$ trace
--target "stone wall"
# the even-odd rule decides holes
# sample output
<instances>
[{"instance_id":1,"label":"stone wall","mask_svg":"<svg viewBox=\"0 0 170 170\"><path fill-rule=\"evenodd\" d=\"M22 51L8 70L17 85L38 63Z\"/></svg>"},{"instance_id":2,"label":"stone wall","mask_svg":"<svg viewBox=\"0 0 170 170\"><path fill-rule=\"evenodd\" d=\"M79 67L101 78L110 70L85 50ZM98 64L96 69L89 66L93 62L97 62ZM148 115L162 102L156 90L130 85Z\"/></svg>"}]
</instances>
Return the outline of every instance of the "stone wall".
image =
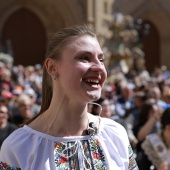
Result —
<instances>
[{"instance_id":1,"label":"stone wall","mask_svg":"<svg viewBox=\"0 0 170 170\"><path fill-rule=\"evenodd\" d=\"M10 18L15 14L22 9L24 9L28 11L37 17L41 23L43 28L41 28L45 30L46 39L48 39L49 34L55 32L62 27L71 25L85 22L85 18L86 14L82 11L86 9L84 8L83 7L81 1L71 0L73 1L63 0L40 0L42 1L36 0L0 0L0 33L0 41L1 45L4 43L2 39L6 39L12 35L16 34L10 32L14 29L12 28L7 28L6 24L7 24ZM16 27L15 22L15 21L10 20L13 24L8 25L12 25L16 28L25 23L24 19L22 23L22 16L18 18L20 22ZM20 53L23 54L23 58L25 54L24 49L28 48L33 51L30 47L23 46L20 43ZM27 63L25 60L25 64L31 64L35 62L33 61L31 62L31 57L30 59ZM14 60L14 64L22 64L22 62L20 63L19 60ZM32 41L35 47L36 46L37 46L37 50L41 50L43 49L38 49L38 44L34 44L36 42ZM41 61L44 56L36 56L39 58L39 62ZM5 31L4 28L8 29L8 33L6 30L6 35L3 35L4 31ZM31 29L35 29L34 25L33 24ZM22 34L24 34L29 33L29 29L28 31ZM20 58L22 55L18 56L14 56ZM31 24L31 18L30 20L30 26ZM15 54L15 46L14 48L14 52ZM33 37L34 39L33 35L29 35ZM19 22L17 21L16 21L17 24ZM34 55L33 53L32 51L32 55ZM32 60L34 60L33 56ZM19 55L18 52L17 55ZM16 31L18 34L17 30ZM13 38L14 40L14 35ZM24 35L23 38L24 40ZM38 42L41 43L43 42Z\"/></svg>"},{"instance_id":2,"label":"stone wall","mask_svg":"<svg viewBox=\"0 0 170 170\"><path fill-rule=\"evenodd\" d=\"M160 40L160 47L159 45L160 51L160 65L164 65L168 66L169 69L170 67L170 60L168 59L170 56L170 10L169 5L170 7L170 1L166 0L163 1L159 0L156 1L152 0L151 1L145 0L136 0L132 2L131 0L117 0L115 2L113 10L118 10L118 11L123 13L124 14L129 14L133 16L135 18L141 18L142 20L146 20L151 22L157 29L159 34Z\"/></svg>"}]
</instances>

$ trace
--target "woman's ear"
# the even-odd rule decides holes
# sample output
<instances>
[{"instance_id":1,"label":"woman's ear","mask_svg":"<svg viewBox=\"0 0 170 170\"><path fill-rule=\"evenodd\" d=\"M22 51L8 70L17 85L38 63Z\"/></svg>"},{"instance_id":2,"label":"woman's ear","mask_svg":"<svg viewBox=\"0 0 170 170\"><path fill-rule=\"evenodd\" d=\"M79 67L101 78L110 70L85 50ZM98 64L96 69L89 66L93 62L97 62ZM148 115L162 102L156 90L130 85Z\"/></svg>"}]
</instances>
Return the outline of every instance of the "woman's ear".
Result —
<instances>
[{"instance_id":1,"label":"woman's ear","mask_svg":"<svg viewBox=\"0 0 170 170\"><path fill-rule=\"evenodd\" d=\"M53 76L54 81L55 80L58 74L56 61L54 59L48 58L47 60L46 58L45 65L46 69L48 73L52 78Z\"/></svg>"}]
</instances>

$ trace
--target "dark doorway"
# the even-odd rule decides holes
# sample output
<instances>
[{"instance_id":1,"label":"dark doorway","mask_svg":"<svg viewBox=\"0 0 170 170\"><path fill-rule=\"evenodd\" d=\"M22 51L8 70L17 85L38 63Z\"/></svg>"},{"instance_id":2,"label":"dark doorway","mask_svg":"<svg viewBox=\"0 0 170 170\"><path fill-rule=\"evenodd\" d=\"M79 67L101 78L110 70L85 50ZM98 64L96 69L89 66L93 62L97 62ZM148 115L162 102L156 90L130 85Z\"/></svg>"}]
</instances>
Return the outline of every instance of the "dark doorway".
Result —
<instances>
[{"instance_id":1,"label":"dark doorway","mask_svg":"<svg viewBox=\"0 0 170 170\"><path fill-rule=\"evenodd\" d=\"M22 64L22 65L26 66L30 65L34 65L38 63L42 64L45 55L47 38L46 37L45 30L43 25L39 18L33 13L30 11L24 8L17 11L10 16L6 22L2 32L2 42L5 47L6 43L11 42L14 60L14 65Z\"/></svg>"},{"instance_id":2,"label":"dark doorway","mask_svg":"<svg viewBox=\"0 0 170 170\"><path fill-rule=\"evenodd\" d=\"M151 22L147 21L146 20L143 24L143 25L147 25L148 24L150 26L148 34L141 39L141 41L143 45L143 49L145 53L146 68L151 72L155 69L153 68L159 67L160 65L160 38L159 33L157 29Z\"/></svg>"}]
</instances>

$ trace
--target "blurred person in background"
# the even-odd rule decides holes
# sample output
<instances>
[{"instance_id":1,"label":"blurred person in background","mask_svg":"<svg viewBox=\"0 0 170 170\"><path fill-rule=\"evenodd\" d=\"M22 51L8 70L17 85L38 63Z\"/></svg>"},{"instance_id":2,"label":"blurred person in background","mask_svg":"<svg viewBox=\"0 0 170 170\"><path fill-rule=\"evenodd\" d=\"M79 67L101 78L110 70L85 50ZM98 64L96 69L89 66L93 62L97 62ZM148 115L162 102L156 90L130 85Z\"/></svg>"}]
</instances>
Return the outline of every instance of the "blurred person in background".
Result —
<instances>
[{"instance_id":1,"label":"blurred person in background","mask_svg":"<svg viewBox=\"0 0 170 170\"><path fill-rule=\"evenodd\" d=\"M136 152L137 156L136 160L138 164L140 170L150 170L150 168L152 165L152 164L149 160L144 152L144 151L141 146L147 135L151 134L152 133L156 133L160 131L160 128L159 123L162 110L156 103L150 103L147 101L141 108L139 115L137 124L134 126L133 131L138 141L137 145L136 146Z\"/></svg>"},{"instance_id":2,"label":"blurred person in background","mask_svg":"<svg viewBox=\"0 0 170 170\"><path fill-rule=\"evenodd\" d=\"M24 73L24 86L23 84L24 88L26 86L31 86L32 88L33 84L33 83L35 79L35 70L34 66L27 66L26 68L25 66Z\"/></svg>"},{"instance_id":3,"label":"blurred person in background","mask_svg":"<svg viewBox=\"0 0 170 170\"><path fill-rule=\"evenodd\" d=\"M1 103L0 106L0 149L3 142L13 131L17 129L17 126L16 125L9 122L8 121L9 116L8 114L8 110L6 106L4 105L6 104Z\"/></svg>"},{"instance_id":4,"label":"blurred person in background","mask_svg":"<svg viewBox=\"0 0 170 170\"><path fill-rule=\"evenodd\" d=\"M31 112L33 115L34 116L38 114L40 110L40 104L37 104L37 94L36 94L34 89L28 86L27 88L26 86L23 92L23 94L24 94L30 97L31 101Z\"/></svg>"},{"instance_id":5,"label":"blurred person in background","mask_svg":"<svg viewBox=\"0 0 170 170\"><path fill-rule=\"evenodd\" d=\"M111 105L109 100L107 98L103 97L99 98L96 102L95 100L94 104L92 102L93 107L92 105L92 109L91 114L100 116L102 117L111 118L112 114L111 108L110 105ZM99 104L100 105L96 105L95 103Z\"/></svg>"},{"instance_id":6,"label":"blurred person in background","mask_svg":"<svg viewBox=\"0 0 170 170\"><path fill-rule=\"evenodd\" d=\"M112 105L113 105L108 98L104 97L102 97L100 98L91 105L93 105L92 108L91 114L103 117L111 119L117 122L122 125L125 129L127 128L126 125L125 121L115 113L115 109L114 111ZM99 104L101 106L96 105L95 103Z\"/></svg>"},{"instance_id":7,"label":"blurred person in background","mask_svg":"<svg viewBox=\"0 0 170 170\"><path fill-rule=\"evenodd\" d=\"M149 95L155 98L156 102L156 104L162 108L164 108L166 106L166 102L165 101L164 102L162 98L163 96L163 95L159 87L155 86L154 85L151 89L150 87L149 94Z\"/></svg>"},{"instance_id":8,"label":"blurred person in background","mask_svg":"<svg viewBox=\"0 0 170 170\"><path fill-rule=\"evenodd\" d=\"M42 84L42 76L43 72L42 67L40 64L36 64L35 67L35 71L36 75L35 73L35 78L33 87L35 90L36 91L41 90Z\"/></svg>"},{"instance_id":9,"label":"blurred person in background","mask_svg":"<svg viewBox=\"0 0 170 170\"><path fill-rule=\"evenodd\" d=\"M128 83L128 82L125 81L121 83L120 90L120 94L117 99L115 103L115 110L117 115L121 117L124 117L127 110L133 107L134 107L135 104L134 103L133 89L131 87Z\"/></svg>"},{"instance_id":10,"label":"blurred person in background","mask_svg":"<svg viewBox=\"0 0 170 170\"><path fill-rule=\"evenodd\" d=\"M134 103L133 107L132 107L129 109L127 109L123 118L124 118L132 124L134 124L134 126L137 122L140 110L141 110L141 108L146 101L147 100L147 96L144 91L138 91L136 92L135 92L133 97Z\"/></svg>"},{"instance_id":11,"label":"blurred person in background","mask_svg":"<svg viewBox=\"0 0 170 170\"><path fill-rule=\"evenodd\" d=\"M1 87L5 88L2 90L10 90L10 86L11 82L10 83L11 79L11 72L9 68L4 67L1 71L1 78L0 76L1 80L0 78Z\"/></svg>"},{"instance_id":12,"label":"blurred person in background","mask_svg":"<svg viewBox=\"0 0 170 170\"><path fill-rule=\"evenodd\" d=\"M1 95L4 99L4 102L7 108L9 109L10 105L10 102L13 96L13 94L9 91L3 90L1 94Z\"/></svg>"},{"instance_id":13,"label":"blurred person in background","mask_svg":"<svg viewBox=\"0 0 170 170\"><path fill-rule=\"evenodd\" d=\"M3 96L5 106L7 107L9 116L10 117L12 111L13 105L12 104L13 94L9 91L3 90L1 94L2 98Z\"/></svg>"},{"instance_id":14,"label":"blurred person in background","mask_svg":"<svg viewBox=\"0 0 170 170\"><path fill-rule=\"evenodd\" d=\"M37 96L36 103L39 105L41 105L42 97L42 82L43 70L41 65L40 64L36 64L35 67L35 76L34 81L32 87L34 90Z\"/></svg>"},{"instance_id":15,"label":"blurred person in background","mask_svg":"<svg viewBox=\"0 0 170 170\"><path fill-rule=\"evenodd\" d=\"M10 103L10 112L13 112L13 109L15 109L15 106L18 99L23 93L23 87L20 85L16 85L11 89L12 97Z\"/></svg>"},{"instance_id":16,"label":"blurred person in background","mask_svg":"<svg viewBox=\"0 0 170 170\"><path fill-rule=\"evenodd\" d=\"M23 81L23 76L24 75L20 74L19 69L17 66L13 66L11 72L11 82L10 80L11 87L11 92L13 88L17 85L23 85L24 79Z\"/></svg>"},{"instance_id":17,"label":"blurred person in background","mask_svg":"<svg viewBox=\"0 0 170 170\"><path fill-rule=\"evenodd\" d=\"M125 120L127 128L127 132L129 137L130 142L133 148L135 148L138 142L138 141L133 132L133 129L136 124L137 124L140 111L141 111L141 109L145 102L147 98L145 93L142 91L137 91L139 92L135 92L134 97L134 103L135 105L129 109L127 110L126 111L125 116L123 117Z\"/></svg>"},{"instance_id":18,"label":"blurred person in background","mask_svg":"<svg viewBox=\"0 0 170 170\"><path fill-rule=\"evenodd\" d=\"M29 120L34 116L31 111L31 106L32 102L29 96L24 94L22 94L16 101L15 108L14 106L11 118L11 122L12 122L18 126L24 123Z\"/></svg>"},{"instance_id":19,"label":"blurred person in background","mask_svg":"<svg viewBox=\"0 0 170 170\"><path fill-rule=\"evenodd\" d=\"M167 104L170 106L170 87L168 86L169 87L165 87L163 90L163 99L166 103Z\"/></svg>"},{"instance_id":20,"label":"blurred person in background","mask_svg":"<svg viewBox=\"0 0 170 170\"><path fill-rule=\"evenodd\" d=\"M147 136L145 140L142 145L143 150L144 148L145 153L148 157L149 161L150 160L157 170L169 170L170 168L170 108L168 108L164 110L161 116L160 123L161 121L161 129L160 133L153 133Z\"/></svg>"}]
</instances>

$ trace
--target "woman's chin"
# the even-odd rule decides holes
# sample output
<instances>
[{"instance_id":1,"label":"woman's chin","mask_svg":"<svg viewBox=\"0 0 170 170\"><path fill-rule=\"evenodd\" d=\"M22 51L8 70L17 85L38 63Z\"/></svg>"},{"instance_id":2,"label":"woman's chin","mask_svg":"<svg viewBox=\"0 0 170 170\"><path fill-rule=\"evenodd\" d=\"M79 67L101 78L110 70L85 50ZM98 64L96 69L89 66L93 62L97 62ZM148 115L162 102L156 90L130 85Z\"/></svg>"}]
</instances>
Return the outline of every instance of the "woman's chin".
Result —
<instances>
[{"instance_id":1,"label":"woman's chin","mask_svg":"<svg viewBox=\"0 0 170 170\"><path fill-rule=\"evenodd\" d=\"M99 99L101 95L101 93L93 93L91 92L88 94L90 98L90 101L95 101Z\"/></svg>"}]
</instances>

